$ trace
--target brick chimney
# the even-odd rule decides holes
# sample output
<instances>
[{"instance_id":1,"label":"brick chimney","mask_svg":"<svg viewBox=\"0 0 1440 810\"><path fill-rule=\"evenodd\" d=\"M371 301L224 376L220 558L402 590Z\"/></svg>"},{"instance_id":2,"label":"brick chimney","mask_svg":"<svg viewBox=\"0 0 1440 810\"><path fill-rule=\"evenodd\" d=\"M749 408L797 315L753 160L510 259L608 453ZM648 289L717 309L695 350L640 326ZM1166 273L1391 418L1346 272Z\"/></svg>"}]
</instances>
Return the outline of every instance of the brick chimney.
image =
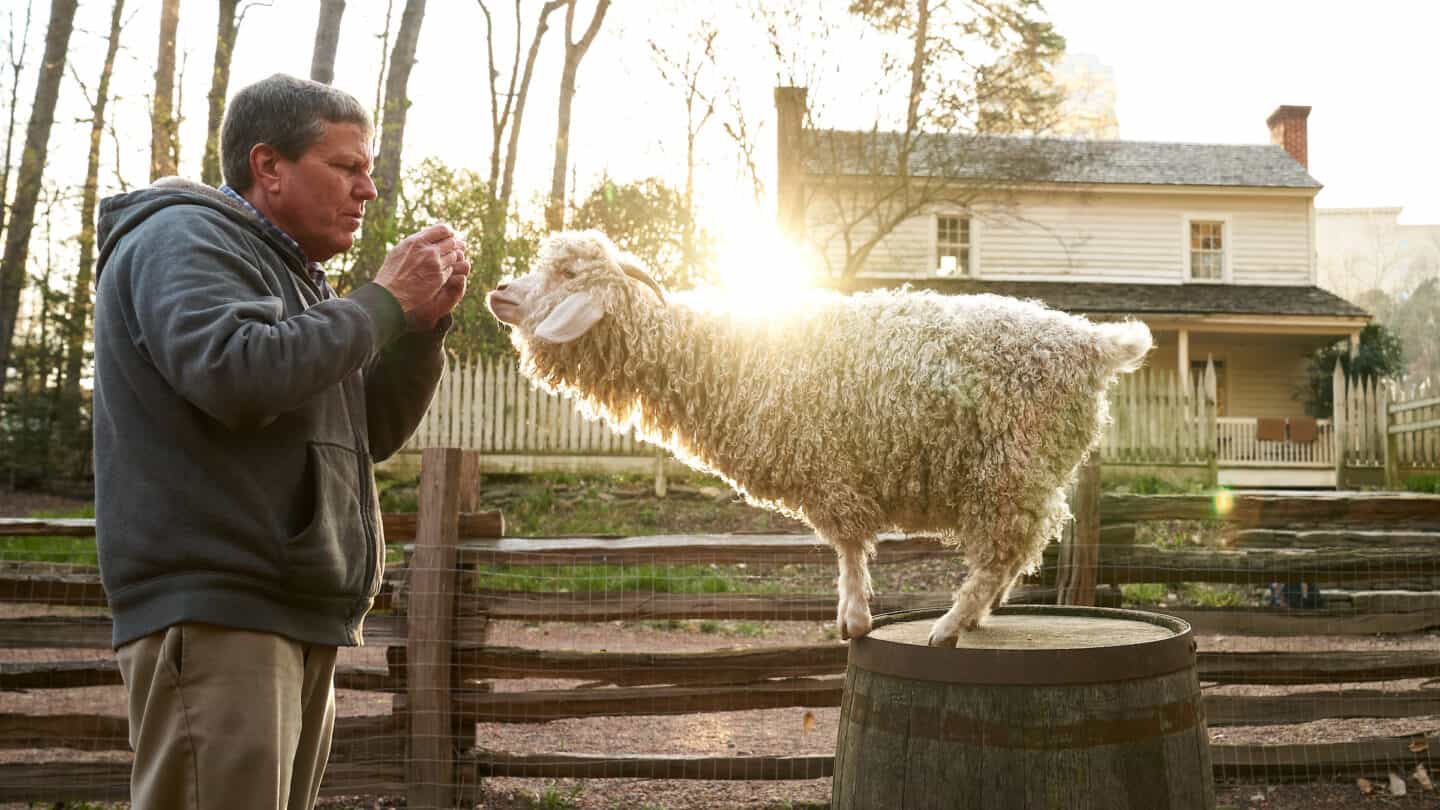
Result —
<instances>
[{"instance_id":1,"label":"brick chimney","mask_svg":"<svg viewBox=\"0 0 1440 810\"><path fill-rule=\"evenodd\" d=\"M1266 122L1270 130L1272 143L1283 147L1300 165L1308 170L1308 150L1307 119L1312 107L1302 106L1281 105L1267 118Z\"/></svg>"},{"instance_id":2,"label":"brick chimney","mask_svg":"<svg viewBox=\"0 0 1440 810\"><path fill-rule=\"evenodd\" d=\"M804 203L802 184L803 169L802 162L803 138L802 134L807 104L807 89L803 87L776 87L774 93L777 115L777 222L784 234L797 244L803 239Z\"/></svg>"}]
</instances>

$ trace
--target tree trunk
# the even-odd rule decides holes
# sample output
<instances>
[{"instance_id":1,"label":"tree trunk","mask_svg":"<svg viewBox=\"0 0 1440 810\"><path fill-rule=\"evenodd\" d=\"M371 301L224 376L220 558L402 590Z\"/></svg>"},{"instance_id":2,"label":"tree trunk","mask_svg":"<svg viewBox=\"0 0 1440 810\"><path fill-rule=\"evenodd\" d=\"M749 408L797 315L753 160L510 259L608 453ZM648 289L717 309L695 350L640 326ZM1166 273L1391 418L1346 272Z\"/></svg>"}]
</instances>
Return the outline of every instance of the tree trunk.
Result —
<instances>
[{"instance_id":1,"label":"tree trunk","mask_svg":"<svg viewBox=\"0 0 1440 810\"><path fill-rule=\"evenodd\" d=\"M238 33L238 26L235 19L238 0L219 0L219 12L217 26L217 37L213 63L212 82L208 97L207 137L202 166L202 182L217 188L222 182L222 171L219 152L220 129L224 115L232 55Z\"/></svg>"},{"instance_id":2,"label":"tree trunk","mask_svg":"<svg viewBox=\"0 0 1440 810\"><path fill-rule=\"evenodd\" d=\"M546 225L551 231L563 229L565 217L565 175L568 164L568 150L571 110L579 64L598 33L611 0L598 0L593 17L581 40L577 43L571 40L577 0L569 0L567 5L564 41L565 59L560 88L558 123L550 199L546 211Z\"/></svg>"},{"instance_id":3,"label":"tree trunk","mask_svg":"<svg viewBox=\"0 0 1440 810\"><path fill-rule=\"evenodd\" d=\"M163 0L157 56L151 120L152 129L150 181L176 174L178 161L175 148L177 132L173 106L175 87L176 55L176 40L179 18L179 0Z\"/></svg>"},{"instance_id":4,"label":"tree trunk","mask_svg":"<svg viewBox=\"0 0 1440 810\"><path fill-rule=\"evenodd\" d=\"M12 78L8 120L6 133L4 163L0 167L0 235L3 235L6 219L9 182L13 156L12 151L19 92L19 79L28 49L28 45L31 17L31 6L27 3L24 28L20 36L20 50L17 58L15 51L15 32L11 27L8 54ZM0 379L3 379L3 367L0 367Z\"/></svg>"},{"instance_id":5,"label":"tree trunk","mask_svg":"<svg viewBox=\"0 0 1440 810\"><path fill-rule=\"evenodd\" d=\"M6 235L3 257L0 261L0 384L9 365L21 290L24 284L29 242L35 213L61 79L66 61L78 0L53 0L46 38L45 52L38 80L18 176L10 223Z\"/></svg>"},{"instance_id":6,"label":"tree trunk","mask_svg":"<svg viewBox=\"0 0 1440 810\"><path fill-rule=\"evenodd\" d=\"M79 265L72 292L66 326L66 356L60 403L61 436L73 436L80 423L80 377L84 356L84 346L91 306L91 282L95 260L95 246L96 232L95 217L98 198L98 176L100 155L109 87L120 37L124 0L114 0L107 50L93 107L87 166L82 197Z\"/></svg>"},{"instance_id":7,"label":"tree trunk","mask_svg":"<svg viewBox=\"0 0 1440 810\"><path fill-rule=\"evenodd\" d=\"M425 0L407 0L392 53L387 77L380 134L379 154L376 158L373 177L378 197L367 205L364 240L349 282L352 287L372 278L383 260L386 248L391 240L399 192L404 130L408 105L407 89L425 9Z\"/></svg>"},{"instance_id":8,"label":"tree trunk","mask_svg":"<svg viewBox=\"0 0 1440 810\"><path fill-rule=\"evenodd\" d=\"M548 29L548 16L562 6L567 0L549 0L541 7L522 73L520 69L521 10L519 0L515 5L515 46L508 88L502 93L495 83L499 75L494 62L494 33L488 6L481 0L480 4L487 23L488 84L491 106L493 142L488 190L490 197L482 227L483 233L478 270L474 277L485 283L498 279L505 254L506 221L513 184L513 176L518 154L519 138L530 83L541 42ZM500 145L506 139L506 146L502 156Z\"/></svg>"},{"instance_id":9,"label":"tree trunk","mask_svg":"<svg viewBox=\"0 0 1440 810\"><path fill-rule=\"evenodd\" d=\"M334 66L338 45L341 22L345 8L345 0L321 0L320 16L317 25L310 75L312 80L327 84L333 83Z\"/></svg>"}]
</instances>

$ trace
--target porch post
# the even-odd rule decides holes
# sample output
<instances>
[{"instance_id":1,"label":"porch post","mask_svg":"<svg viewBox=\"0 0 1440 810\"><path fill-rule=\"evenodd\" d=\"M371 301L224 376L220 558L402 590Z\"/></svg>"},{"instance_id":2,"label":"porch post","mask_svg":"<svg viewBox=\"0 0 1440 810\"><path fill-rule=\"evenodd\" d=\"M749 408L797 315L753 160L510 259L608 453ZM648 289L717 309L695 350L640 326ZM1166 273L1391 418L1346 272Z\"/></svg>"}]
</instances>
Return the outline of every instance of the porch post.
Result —
<instances>
[{"instance_id":1,"label":"porch post","mask_svg":"<svg viewBox=\"0 0 1440 810\"><path fill-rule=\"evenodd\" d=\"M1346 460L1346 452L1348 444L1346 402L1346 381L1341 364L1337 362L1332 379L1332 436L1337 489L1343 489Z\"/></svg>"},{"instance_id":2,"label":"porch post","mask_svg":"<svg viewBox=\"0 0 1440 810\"><path fill-rule=\"evenodd\" d=\"M1191 383L1189 351L1188 329L1180 328L1178 332L1177 345L1177 365L1178 375L1185 391L1191 390Z\"/></svg>"},{"instance_id":3,"label":"porch post","mask_svg":"<svg viewBox=\"0 0 1440 810\"><path fill-rule=\"evenodd\" d=\"M1349 336L1349 356L1352 360L1358 355L1360 339L1360 332L1352 332Z\"/></svg>"}]
</instances>

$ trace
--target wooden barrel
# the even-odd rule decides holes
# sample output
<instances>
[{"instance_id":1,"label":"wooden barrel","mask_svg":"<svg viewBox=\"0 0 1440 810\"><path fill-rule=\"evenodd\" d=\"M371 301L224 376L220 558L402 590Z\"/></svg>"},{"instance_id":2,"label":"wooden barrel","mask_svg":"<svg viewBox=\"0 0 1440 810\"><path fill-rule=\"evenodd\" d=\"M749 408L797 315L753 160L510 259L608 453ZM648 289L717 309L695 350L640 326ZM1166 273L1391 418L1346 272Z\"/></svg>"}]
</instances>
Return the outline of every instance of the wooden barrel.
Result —
<instances>
[{"instance_id":1,"label":"wooden barrel","mask_svg":"<svg viewBox=\"0 0 1440 810\"><path fill-rule=\"evenodd\" d=\"M832 810L967 808L995 810L1212 810L1215 801L1210 757L1190 627L1182 619L1135 611L1084 607L1012 606L997 610L978 631L962 634L958 648L933 648L926 645L931 625L944 609L909 611L879 616L870 635L851 641L832 785Z\"/></svg>"}]
</instances>

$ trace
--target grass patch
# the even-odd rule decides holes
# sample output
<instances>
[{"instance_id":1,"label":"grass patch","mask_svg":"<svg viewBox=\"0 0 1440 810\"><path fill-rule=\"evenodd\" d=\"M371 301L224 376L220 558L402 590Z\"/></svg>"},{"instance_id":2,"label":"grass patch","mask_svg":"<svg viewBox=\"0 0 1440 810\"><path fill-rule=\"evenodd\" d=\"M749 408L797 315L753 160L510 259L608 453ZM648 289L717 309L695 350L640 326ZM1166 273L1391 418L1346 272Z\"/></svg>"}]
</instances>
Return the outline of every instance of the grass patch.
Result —
<instances>
[{"instance_id":1,"label":"grass patch","mask_svg":"<svg viewBox=\"0 0 1440 810\"><path fill-rule=\"evenodd\" d=\"M21 561L58 563L89 566L98 566L98 561L94 537L48 536L15 536L11 537L0 537L0 561L7 562ZM94 506L91 504L79 509L56 511L42 511L31 513L28 517L37 519L52 518L94 518Z\"/></svg>"},{"instance_id":2,"label":"grass patch","mask_svg":"<svg viewBox=\"0 0 1440 810\"><path fill-rule=\"evenodd\" d=\"M1424 475L1414 475L1406 478L1404 486L1407 491L1423 493L1440 494L1440 474L1428 474Z\"/></svg>"},{"instance_id":3,"label":"grass patch","mask_svg":"<svg viewBox=\"0 0 1440 810\"><path fill-rule=\"evenodd\" d=\"M647 564L634 565L495 566L477 571L472 581L477 590L515 591L537 593L722 593L744 590L739 583L712 568L697 565L669 566Z\"/></svg>"},{"instance_id":4,"label":"grass patch","mask_svg":"<svg viewBox=\"0 0 1440 810\"><path fill-rule=\"evenodd\" d=\"M552 786L547 788L538 795L525 795L525 800L531 810L571 810L578 807L578 801L583 789L578 784L563 789Z\"/></svg>"},{"instance_id":5,"label":"grass patch","mask_svg":"<svg viewBox=\"0 0 1440 810\"><path fill-rule=\"evenodd\" d=\"M1144 474L1106 484L1103 489L1107 492L1142 495L1201 494L1210 489L1204 480L1196 478L1186 478L1176 482L1156 475Z\"/></svg>"},{"instance_id":6,"label":"grass patch","mask_svg":"<svg viewBox=\"0 0 1440 810\"><path fill-rule=\"evenodd\" d=\"M1225 608L1252 606L1252 601L1245 590L1234 586L1214 585L1199 583L1185 583L1181 592L1182 601L1186 604L1210 608Z\"/></svg>"},{"instance_id":7,"label":"grass patch","mask_svg":"<svg viewBox=\"0 0 1440 810\"><path fill-rule=\"evenodd\" d=\"M1120 585L1124 605L1151 606L1157 605L1164 601L1169 593L1167 585L1156 583L1136 583Z\"/></svg>"}]
</instances>

